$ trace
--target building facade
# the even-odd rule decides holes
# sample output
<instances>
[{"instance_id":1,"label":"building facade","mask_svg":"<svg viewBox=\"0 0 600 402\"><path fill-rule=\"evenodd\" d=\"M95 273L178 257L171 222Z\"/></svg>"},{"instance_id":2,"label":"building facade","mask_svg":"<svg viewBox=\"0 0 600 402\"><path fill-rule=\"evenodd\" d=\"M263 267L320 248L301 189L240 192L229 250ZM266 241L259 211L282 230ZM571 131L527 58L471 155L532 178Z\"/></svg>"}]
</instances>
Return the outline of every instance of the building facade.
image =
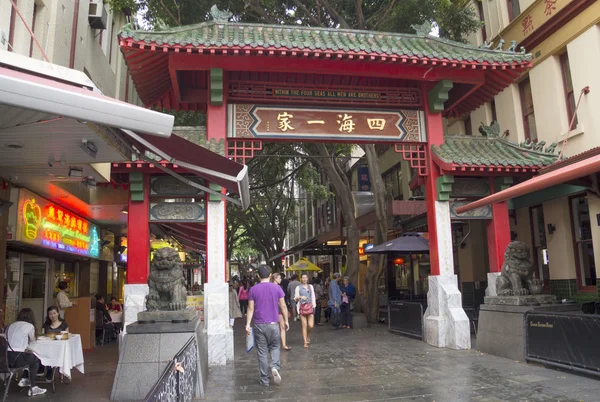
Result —
<instances>
[{"instance_id":1,"label":"building facade","mask_svg":"<svg viewBox=\"0 0 600 402\"><path fill-rule=\"evenodd\" d=\"M478 129L481 123L488 124L495 120L499 123L503 137L519 144L556 144L556 154L566 158L589 152L600 145L600 118L596 112L600 107L600 77L595 66L600 57L600 3L596 1L550 0L492 0L473 3L478 8L484 27L470 38L472 44L509 47L514 43L533 55L532 68L521 76L511 85L488 102L467 116L449 119L447 135L479 136ZM537 277L543 280L547 290L562 299L598 300L598 289L596 262L600 260L600 228L597 216L600 212L600 201L592 183L581 181L581 185L565 184L513 199L509 203L512 239L524 242L530 246ZM475 276L484 277L483 271Z\"/></svg>"}]
</instances>

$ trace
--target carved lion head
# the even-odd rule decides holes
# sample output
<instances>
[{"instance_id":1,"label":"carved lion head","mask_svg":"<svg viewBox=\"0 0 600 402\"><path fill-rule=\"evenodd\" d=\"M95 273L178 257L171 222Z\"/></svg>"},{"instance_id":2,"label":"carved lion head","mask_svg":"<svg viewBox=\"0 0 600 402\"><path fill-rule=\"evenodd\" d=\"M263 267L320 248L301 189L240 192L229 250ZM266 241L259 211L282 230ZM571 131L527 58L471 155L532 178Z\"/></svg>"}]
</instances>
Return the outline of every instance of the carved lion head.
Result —
<instances>
[{"instance_id":1,"label":"carved lion head","mask_svg":"<svg viewBox=\"0 0 600 402\"><path fill-rule=\"evenodd\" d=\"M159 270L163 271L168 270L182 269L182 263L179 254L177 250L169 247L165 247L159 249L154 252L154 255L151 268L154 270Z\"/></svg>"},{"instance_id":2,"label":"carved lion head","mask_svg":"<svg viewBox=\"0 0 600 402\"><path fill-rule=\"evenodd\" d=\"M506 248L504 256L505 260L509 260L513 259L520 260L529 260L530 253L529 252L529 247L524 243L520 241L513 241Z\"/></svg>"}]
</instances>

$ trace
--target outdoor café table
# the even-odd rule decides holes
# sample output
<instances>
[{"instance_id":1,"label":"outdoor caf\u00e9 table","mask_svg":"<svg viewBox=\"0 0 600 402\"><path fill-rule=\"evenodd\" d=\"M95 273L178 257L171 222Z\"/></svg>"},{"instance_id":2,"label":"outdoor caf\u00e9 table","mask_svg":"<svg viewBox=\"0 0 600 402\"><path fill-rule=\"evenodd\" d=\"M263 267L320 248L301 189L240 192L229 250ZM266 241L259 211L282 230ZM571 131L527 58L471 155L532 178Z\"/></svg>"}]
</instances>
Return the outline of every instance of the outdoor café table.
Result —
<instances>
[{"instance_id":1,"label":"outdoor caf\u00e9 table","mask_svg":"<svg viewBox=\"0 0 600 402\"><path fill-rule=\"evenodd\" d=\"M122 323L123 312L120 312L110 310L109 313L113 323Z\"/></svg>"},{"instance_id":2,"label":"outdoor caf\u00e9 table","mask_svg":"<svg viewBox=\"0 0 600 402\"><path fill-rule=\"evenodd\" d=\"M39 339L29 344L28 349L32 351L40 360L43 366L58 367L60 373L69 379L71 378L71 369L75 368L82 373L84 373L84 362L81 338L79 334L72 334L70 339L66 340L54 340L46 338Z\"/></svg>"}]
</instances>

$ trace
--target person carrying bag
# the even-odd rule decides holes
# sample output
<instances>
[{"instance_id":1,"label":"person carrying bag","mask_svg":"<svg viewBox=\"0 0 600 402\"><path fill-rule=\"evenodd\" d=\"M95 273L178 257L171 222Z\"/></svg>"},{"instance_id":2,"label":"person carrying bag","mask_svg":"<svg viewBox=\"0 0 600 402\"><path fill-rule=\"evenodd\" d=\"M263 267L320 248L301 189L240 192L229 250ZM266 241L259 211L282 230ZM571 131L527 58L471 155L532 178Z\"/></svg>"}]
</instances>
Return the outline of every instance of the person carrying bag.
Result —
<instances>
[{"instance_id":1,"label":"person carrying bag","mask_svg":"<svg viewBox=\"0 0 600 402\"><path fill-rule=\"evenodd\" d=\"M307 348L310 343L310 335L314 325L314 310L316 307L316 297L314 289L312 285L308 284L308 274L304 273L301 277L301 283L295 290L295 296L294 298L296 302L302 325L302 333L304 340L304 348Z\"/></svg>"}]
</instances>

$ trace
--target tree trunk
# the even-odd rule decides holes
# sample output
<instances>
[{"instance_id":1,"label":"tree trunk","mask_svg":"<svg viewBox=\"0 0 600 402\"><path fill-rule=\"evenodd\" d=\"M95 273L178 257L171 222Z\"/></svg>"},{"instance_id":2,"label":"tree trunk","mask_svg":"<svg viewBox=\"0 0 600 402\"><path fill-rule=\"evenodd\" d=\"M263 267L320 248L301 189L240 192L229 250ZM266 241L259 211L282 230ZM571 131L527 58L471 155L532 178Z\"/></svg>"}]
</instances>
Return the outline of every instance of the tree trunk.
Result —
<instances>
[{"instance_id":1,"label":"tree trunk","mask_svg":"<svg viewBox=\"0 0 600 402\"><path fill-rule=\"evenodd\" d=\"M387 235L388 229L387 220L388 218L386 190L382 177L376 151L374 145L365 145L364 149L366 153L372 190L374 196L376 217L375 233L374 240L375 244L380 244L387 241ZM378 289L380 281L385 271L387 263L387 255L384 254L380 255L370 255L370 263L365 282L365 312L367 316L367 321L371 324L377 323L379 316L379 294Z\"/></svg>"},{"instance_id":2,"label":"tree trunk","mask_svg":"<svg viewBox=\"0 0 600 402\"><path fill-rule=\"evenodd\" d=\"M319 164L324 170L332 185L335 193L340 203L344 220L347 230L347 248L346 259L347 263L346 267L345 276L349 276L351 283L358 284L359 260L358 250L360 239L360 234L357 227L354 212L355 208L353 199L351 195L352 190L348 178L340 174L339 170L335 165L335 161L324 144L316 144L319 153L323 157Z\"/></svg>"}]
</instances>

